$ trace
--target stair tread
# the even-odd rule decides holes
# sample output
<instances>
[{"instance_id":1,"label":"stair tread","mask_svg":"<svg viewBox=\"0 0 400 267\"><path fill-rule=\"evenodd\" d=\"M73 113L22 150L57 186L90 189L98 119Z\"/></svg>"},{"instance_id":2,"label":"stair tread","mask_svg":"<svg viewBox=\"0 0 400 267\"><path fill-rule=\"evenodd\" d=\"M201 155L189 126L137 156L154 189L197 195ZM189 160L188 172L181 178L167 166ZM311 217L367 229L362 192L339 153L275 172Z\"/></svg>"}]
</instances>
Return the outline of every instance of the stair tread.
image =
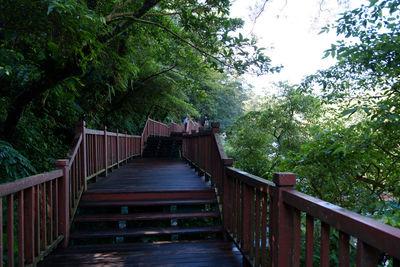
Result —
<instances>
[{"instance_id":1,"label":"stair tread","mask_svg":"<svg viewBox=\"0 0 400 267\"><path fill-rule=\"evenodd\" d=\"M169 219L173 219L196 218L202 218L219 217L219 213L215 211L208 211L204 212L182 212L164 213L160 212L156 213L147 213L125 214L81 214L76 216L74 220L75 222L112 221L119 221L142 220L150 220Z\"/></svg>"},{"instance_id":2,"label":"stair tread","mask_svg":"<svg viewBox=\"0 0 400 267\"><path fill-rule=\"evenodd\" d=\"M115 201L103 200L99 201L95 200L81 200L79 206L82 207L105 206L149 206L172 205L183 205L206 204L213 204L217 202L216 198L214 196L213 198L199 199L177 199L155 200L113 200Z\"/></svg>"},{"instance_id":3,"label":"stair tread","mask_svg":"<svg viewBox=\"0 0 400 267\"><path fill-rule=\"evenodd\" d=\"M212 226L208 226L186 227L173 227L151 228L129 229L105 230L80 230L74 231L70 233L70 238L74 239L87 238L98 238L117 237L115 236L124 237L152 236L158 235L175 234L183 234L206 233L214 233L221 232L223 229L221 225L216 225Z\"/></svg>"}]
</instances>

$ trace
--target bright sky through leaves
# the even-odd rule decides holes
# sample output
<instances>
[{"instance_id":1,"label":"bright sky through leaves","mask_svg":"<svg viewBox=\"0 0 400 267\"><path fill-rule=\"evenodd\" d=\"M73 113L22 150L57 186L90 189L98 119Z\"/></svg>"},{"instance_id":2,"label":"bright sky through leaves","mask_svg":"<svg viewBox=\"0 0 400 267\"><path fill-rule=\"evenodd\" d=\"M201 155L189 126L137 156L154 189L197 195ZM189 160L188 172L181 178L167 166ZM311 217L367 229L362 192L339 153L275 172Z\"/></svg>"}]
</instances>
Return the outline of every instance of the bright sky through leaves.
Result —
<instances>
[{"instance_id":1,"label":"bright sky through leaves","mask_svg":"<svg viewBox=\"0 0 400 267\"><path fill-rule=\"evenodd\" d=\"M360 6L363 1L359 0L342 1L336 0L309 0L305 1L293 0L282 1L274 0L268 1L264 10L258 18L254 26L252 17L252 6L254 10L254 1L238 0L233 3L231 11L232 17L240 17L246 21L245 28L243 32L243 36L248 36L251 31L259 38L260 45L267 48L265 54L272 58L272 65L283 65L284 67L280 73L273 74L269 74L259 77L247 75L245 77L247 81L255 87L255 93L260 94L274 92L272 84L281 81L287 81L292 84L300 83L304 76L315 73L318 69L324 69L334 64L335 60L331 58L322 59L325 50L330 48L337 38L334 31L322 34L318 34L325 25L334 23L340 13ZM257 1L261 4L265 1Z\"/></svg>"}]
</instances>

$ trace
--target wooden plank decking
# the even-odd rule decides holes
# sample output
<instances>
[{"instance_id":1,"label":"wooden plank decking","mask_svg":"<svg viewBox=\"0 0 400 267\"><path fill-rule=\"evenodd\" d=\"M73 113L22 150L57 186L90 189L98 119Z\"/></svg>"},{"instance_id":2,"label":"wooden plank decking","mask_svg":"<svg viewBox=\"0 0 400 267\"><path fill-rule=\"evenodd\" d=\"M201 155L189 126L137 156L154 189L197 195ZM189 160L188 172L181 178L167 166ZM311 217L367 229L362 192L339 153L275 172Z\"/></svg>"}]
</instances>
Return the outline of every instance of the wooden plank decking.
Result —
<instances>
[{"instance_id":1,"label":"wooden plank decking","mask_svg":"<svg viewBox=\"0 0 400 267\"><path fill-rule=\"evenodd\" d=\"M145 212L125 214L78 214L75 218L75 223L92 223L94 228L98 222L128 221L171 220L193 218L216 218L220 216L218 210L187 211L185 210L163 213L159 210L154 213L154 206L182 205L190 207L194 205L216 205L216 199L214 189L200 178L189 166L179 159L163 158L136 158L124 166L115 170L106 177L88 186L88 190L83 195L79 206L84 209L95 209L103 207L120 207L125 206L142 209L148 206L153 207L151 213ZM211 240L166 241L151 243L123 243L87 245L75 245L65 249L59 248L41 262L38 266L168 266L241 266L243 258L232 242L221 240L221 238L215 238ZM222 225L203 225L191 227L177 225L164 228L152 228L112 229L104 231L98 231L94 229L82 230L74 230L71 234L72 239L81 240L87 238L112 238L116 236L123 236L127 238L133 238L137 236L161 236L178 234L180 236L203 233L213 234L222 232Z\"/></svg>"},{"instance_id":2,"label":"wooden plank decking","mask_svg":"<svg viewBox=\"0 0 400 267\"><path fill-rule=\"evenodd\" d=\"M59 250L37 266L136 266L188 266L192 267L201 266L241 266L242 262L242 256L238 250L229 242L217 240L211 241L193 241L132 244L108 245L81 246L73 248Z\"/></svg>"},{"instance_id":3,"label":"wooden plank decking","mask_svg":"<svg viewBox=\"0 0 400 267\"><path fill-rule=\"evenodd\" d=\"M209 190L211 187L204 183L184 162L179 159L169 158L138 158L109 174L107 178L96 183L89 185L87 193L108 192L117 192L121 193L134 192L150 192L181 191Z\"/></svg>"}]
</instances>

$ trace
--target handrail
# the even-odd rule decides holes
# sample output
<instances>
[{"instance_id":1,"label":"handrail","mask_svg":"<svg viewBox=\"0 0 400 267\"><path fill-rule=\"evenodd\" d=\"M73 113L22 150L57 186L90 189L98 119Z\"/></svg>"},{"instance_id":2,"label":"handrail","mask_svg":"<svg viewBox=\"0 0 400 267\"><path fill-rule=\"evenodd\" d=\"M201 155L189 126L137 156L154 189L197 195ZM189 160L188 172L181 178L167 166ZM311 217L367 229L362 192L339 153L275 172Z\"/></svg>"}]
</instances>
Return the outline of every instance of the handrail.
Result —
<instances>
[{"instance_id":1,"label":"handrail","mask_svg":"<svg viewBox=\"0 0 400 267\"><path fill-rule=\"evenodd\" d=\"M30 264L34 265L61 243L63 247L68 246L70 225L74 217L82 193L86 190L88 181L102 173L107 174L110 169L116 167L133 157L141 155L144 144L149 135L159 135L168 136L175 131L183 131L183 127L176 124L169 126L163 123L148 119L141 136L115 132L108 132L106 127L102 130L95 130L86 128L85 122L78 125L72 148L69 150L67 159L56 161L57 170L36 175L0 185L0 267L3 266L3 204L3 198L5 198L7 209L6 217L7 245L7 266ZM17 216L17 239L14 235L15 212ZM13 248L16 240L18 248L18 254ZM14 204L15 199L17 202L16 209Z\"/></svg>"},{"instance_id":2,"label":"handrail","mask_svg":"<svg viewBox=\"0 0 400 267\"><path fill-rule=\"evenodd\" d=\"M211 131L205 131L200 128L198 133L192 132L183 135L183 156L188 162L195 169L215 186L223 216L224 229L237 245L249 265L266 267L267 263L273 266L300 266L300 253L305 252L305 266L313 266L314 256L314 235L320 236L320 266L329 266L330 244L330 232L332 228L339 232L338 251L340 266L349 266L351 244L357 244L357 266L376 266L380 252L385 253L391 258L392 266L400 267L400 230L372 219L299 192L295 190L296 176L290 173L274 173L274 183L232 167L233 160L227 157L224 151L219 138L219 125L213 122ZM314 233L315 219L321 223L321 233ZM302 216L305 221L305 231L301 232ZM303 233L305 237L305 243L301 243Z\"/></svg>"}]
</instances>

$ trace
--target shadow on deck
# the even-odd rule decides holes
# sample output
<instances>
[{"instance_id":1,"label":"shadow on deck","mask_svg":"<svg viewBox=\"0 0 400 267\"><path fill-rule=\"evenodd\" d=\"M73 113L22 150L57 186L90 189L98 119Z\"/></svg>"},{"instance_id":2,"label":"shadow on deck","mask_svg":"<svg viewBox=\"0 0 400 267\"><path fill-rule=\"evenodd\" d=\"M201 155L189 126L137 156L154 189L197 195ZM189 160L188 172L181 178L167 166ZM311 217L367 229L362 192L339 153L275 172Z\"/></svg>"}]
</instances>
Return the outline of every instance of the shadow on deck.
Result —
<instances>
[{"instance_id":1,"label":"shadow on deck","mask_svg":"<svg viewBox=\"0 0 400 267\"><path fill-rule=\"evenodd\" d=\"M106 177L88 186L88 190L83 194L71 229L69 249L58 248L43 261L38 266L95 266L99 265L116 266L242 266L242 255L232 242L223 240L223 233L218 206L214 190L187 165L179 159L165 158L136 158L126 165L114 171Z\"/></svg>"}]
</instances>

